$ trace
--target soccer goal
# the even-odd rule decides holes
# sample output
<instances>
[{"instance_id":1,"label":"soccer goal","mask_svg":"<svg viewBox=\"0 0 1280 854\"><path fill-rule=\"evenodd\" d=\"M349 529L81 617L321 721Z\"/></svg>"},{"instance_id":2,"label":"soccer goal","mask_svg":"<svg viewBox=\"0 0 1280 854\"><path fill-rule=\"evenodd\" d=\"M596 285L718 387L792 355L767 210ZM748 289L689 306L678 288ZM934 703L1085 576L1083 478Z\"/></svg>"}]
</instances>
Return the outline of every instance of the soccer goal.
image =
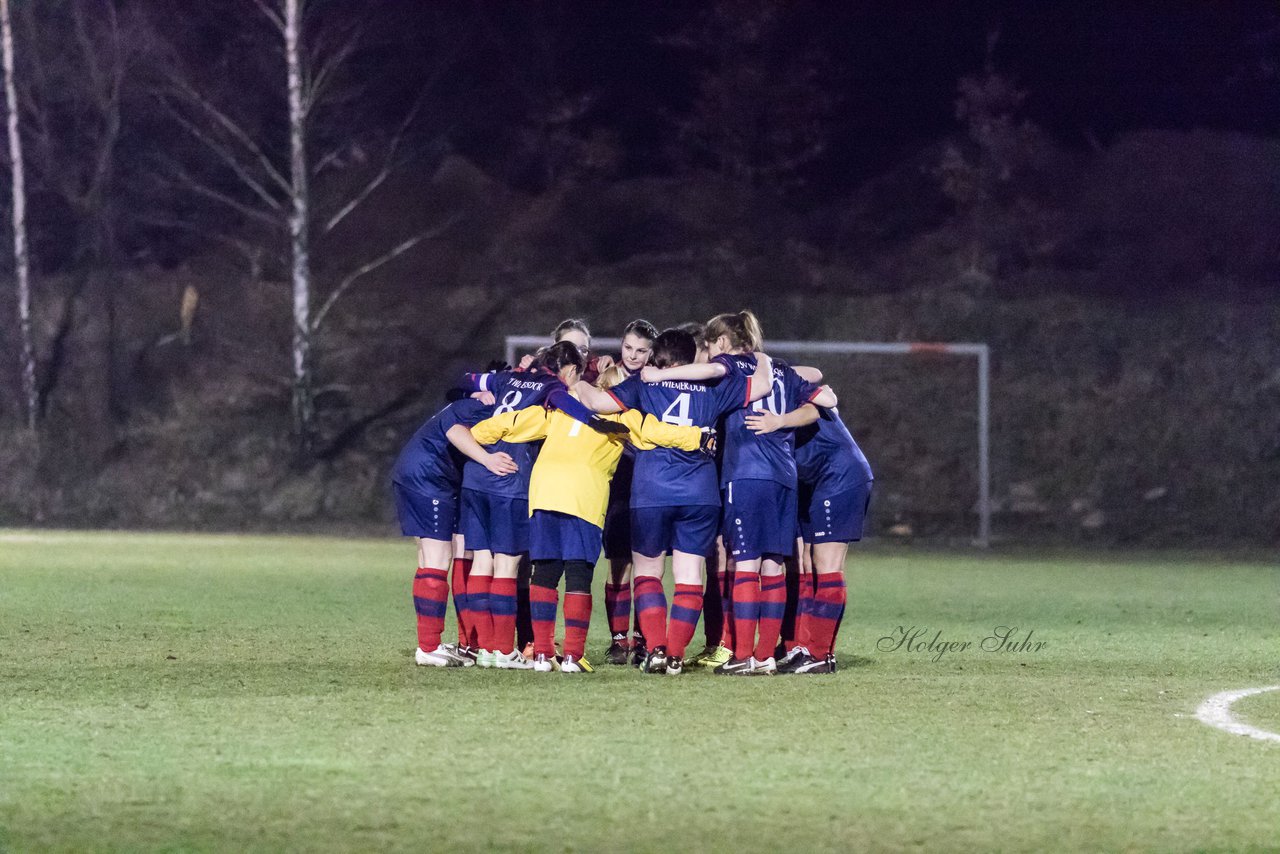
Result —
<instances>
[{"instance_id":1,"label":"soccer goal","mask_svg":"<svg viewBox=\"0 0 1280 854\"><path fill-rule=\"evenodd\" d=\"M974 544L980 547L989 547L991 537L990 460L990 350L986 343L925 343L830 341L788 341L766 340L765 351L771 354L783 355L795 363L803 363L801 357L849 357L857 355L956 357L976 360L976 430L977 434L976 473L978 529ZM509 335L505 341L505 354L508 364L515 364L521 350L532 350L548 344L547 336L529 335ZM598 351L616 351L621 345L620 338L592 337L592 347ZM847 400L850 388L834 382L838 393L844 392ZM828 365L818 364L830 376ZM872 467L876 468L876 459L871 459ZM855 439L859 433L854 425Z\"/></svg>"}]
</instances>

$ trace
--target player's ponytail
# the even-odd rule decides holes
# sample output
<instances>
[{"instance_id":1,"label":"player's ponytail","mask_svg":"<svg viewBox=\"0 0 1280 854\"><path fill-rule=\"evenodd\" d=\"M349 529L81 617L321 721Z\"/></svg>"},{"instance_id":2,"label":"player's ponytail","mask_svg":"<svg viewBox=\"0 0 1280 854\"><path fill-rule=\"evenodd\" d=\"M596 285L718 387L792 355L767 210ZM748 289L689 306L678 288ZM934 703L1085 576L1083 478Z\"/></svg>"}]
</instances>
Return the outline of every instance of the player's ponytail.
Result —
<instances>
[{"instance_id":1,"label":"player's ponytail","mask_svg":"<svg viewBox=\"0 0 1280 854\"><path fill-rule=\"evenodd\" d=\"M624 367L620 363L616 363L604 371L599 374L595 384L598 389L606 390L619 384L627 378L627 373Z\"/></svg>"},{"instance_id":2,"label":"player's ponytail","mask_svg":"<svg viewBox=\"0 0 1280 854\"><path fill-rule=\"evenodd\" d=\"M704 338L708 345L727 335L730 345L730 349L754 352L762 348L763 342L762 329L754 313L749 310L745 310L735 313L726 313L715 316L706 325Z\"/></svg>"},{"instance_id":3,"label":"player's ponytail","mask_svg":"<svg viewBox=\"0 0 1280 854\"><path fill-rule=\"evenodd\" d=\"M576 346L567 341L561 341L540 349L535 355L533 364L534 368L541 368L558 375L564 367L573 366L581 373L585 367L585 359Z\"/></svg>"}]
</instances>

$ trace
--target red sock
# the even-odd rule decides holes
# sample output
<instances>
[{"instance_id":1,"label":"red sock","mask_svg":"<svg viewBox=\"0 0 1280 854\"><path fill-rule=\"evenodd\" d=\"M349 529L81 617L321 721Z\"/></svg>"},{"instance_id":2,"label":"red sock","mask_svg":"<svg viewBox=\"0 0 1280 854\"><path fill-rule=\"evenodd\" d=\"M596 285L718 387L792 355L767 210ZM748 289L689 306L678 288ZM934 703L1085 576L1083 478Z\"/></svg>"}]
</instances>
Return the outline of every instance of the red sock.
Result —
<instances>
[{"instance_id":1,"label":"red sock","mask_svg":"<svg viewBox=\"0 0 1280 854\"><path fill-rule=\"evenodd\" d=\"M736 649L736 622L734 614L733 594L736 572L731 569L725 569L721 574L722 608L722 627L721 644L731 649Z\"/></svg>"},{"instance_id":2,"label":"red sock","mask_svg":"<svg viewBox=\"0 0 1280 854\"><path fill-rule=\"evenodd\" d=\"M822 658L832 651L838 626L845 609L847 594L845 579L842 571L827 573L819 573L816 577L816 590L810 616L810 651L815 657Z\"/></svg>"},{"instance_id":3,"label":"red sock","mask_svg":"<svg viewBox=\"0 0 1280 854\"><path fill-rule=\"evenodd\" d=\"M440 646L449 591L446 569L419 568L415 576L412 591L417 620L418 646L428 653Z\"/></svg>"},{"instance_id":4,"label":"red sock","mask_svg":"<svg viewBox=\"0 0 1280 854\"><path fill-rule=\"evenodd\" d=\"M475 574L468 574L466 589L466 621L477 648L491 649L493 625L490 609L490 597L492 576Z\"/></svg>"},{"instance_id":5,"label":"red sock","mask_svg":"<svg viewBox=\"0 0 1280 854\"><path fill-rule=\"evenodd\" d=\"M491 629L488 650L510 654L514 649L514 640L517 610L517 583L515 578L493 578L489 594L489 609L491 617Z\"/></svg>"},{"instance_id":6,"label":"red sock","mask_svg":"<svg viewBox=\"0 0 1280 854\"><path fill-rule=\"evenodd\" d=\"M605 605L608 616L609 627L611 635L626 635L631 620L632 602L632 591L629 583L623 583L617 584L606 582L604 586L605 596Z\"/></svg>"},{"instance_id":7,"label":"red sock","mask_svg":"<svg viewBox=\"0 0 1280 854\"><path fill-rule=\"evenodd\" d=\"M555 655L554 631L558 601L558 593L556 589L531 584L529 590L534 639L534 653L551 657Z\"/></svg>"},{"instance_id":8,"label":"red sock","mask_svg":"<svg viewBox=\"0 0 1280 854\"><path fill-rule=\"evenodd\" d=\"M635 579L635 608L646 645L651 650L658 646L665 646L667 642L667 629L666 625L667 605L661 579L651 576L637 575Z\"/></svg>"},{"instance_id":9,"label":"red sock","mask_svg":"<svg viewBox=\"0 0 1280 854\"><path fill-rule=\"evenodd\" d=\"M458 628L458 643L461 647L475 644L474 632L468 622L469 611L467 600L467 582L472 563L472 559L462 558L453 559L451 580L453 599Z\"/></svg>"},{"instance_id":10,"label":"red sock","mask_svg":"<svg viewBox=\"0 0 1280 854\"><path fill-rule=\"evenodd\" d=\"M811 633L812 608L814 600L813 574L802 574L800 580L799 597L797 611L795 639L786 647L789 653L794 646L803 646L812 652L811 645L812 640Z\"/></svg>"},{"instance_id":11,"label":"red sock","mask_svg":"<svg viewBox=\"0 0 1280 854\"><path fill-rule=\"evenodd\" d=\"M565 633L563 652L566 656L583 657L586 640L589 628L593 598L591 593L566 591L564 599Z\"/></svg>"},{"instance_id":12,"label":"red sock","mask_svg":"<svg viewBox=\"0 0 1280 854\"><path fill-rule=\"evenodd\" d=\"M667 649L669 656L683 658L688 644L695 632L697 623L701 613L704 598L701 585L692 585L676 584L674 594L667 633Z\"/></svg>"},{"instance_id":13,"label":"red sock","mask_svg":"<svg viewBox=\"0 0 1280 854\"><path fill-rule=\"evenodd\" d=\"M759 573L736 570L734 574L733 595L734 630L735 636L734 657L740 659L748 658L753 655L756 635L756 627L759 620L760 578Z\"/></svg>"},{"instance_id":14,"label":"red sock","mask_svg":"<svg viewBox=\"0 0 1280 854\"><path fill-rule=\"evenodd\" d=\"M772 576L762 576L760 580L759 624L759 637L753 653L758 661L773 657L778 643L786 605L786 579L784 574Z\"/></svg>"}]
</instances>

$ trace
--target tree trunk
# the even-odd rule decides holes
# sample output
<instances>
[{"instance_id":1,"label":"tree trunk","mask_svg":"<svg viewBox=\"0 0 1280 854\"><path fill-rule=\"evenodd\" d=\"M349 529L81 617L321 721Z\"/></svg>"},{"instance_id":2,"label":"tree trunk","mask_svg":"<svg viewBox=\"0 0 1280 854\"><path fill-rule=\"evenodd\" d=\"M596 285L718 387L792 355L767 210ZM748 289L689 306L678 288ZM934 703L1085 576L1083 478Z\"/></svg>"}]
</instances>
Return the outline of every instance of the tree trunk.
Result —
<instances>
[{"instance_id":1,"label":"tree trunk","mask_svg":"<svg viewBox=\"0 0 1280 854\"><path fill-rule=\"evenodd\" d=\"M6 101L8 109L8 139L12 176L12 209L13 235L20 335L22 384L26 406L26 418L28 429L35 431L38 408L34 350L32 338L30 281L25 216L26 200L22 145L19 129L19 110L14 79L14 49L9 0L0 0L0 39L2 43Z\"/></svg>"},{"instance_id":2,"label":"tree trunk","mask_svg":"<svg viewBox=\"0 0 1280 854\"><path fill-rule=\"evenodd\" d=\"M305 456L312 453L314 441L314 415L311 367L310 271L308 229L308 188L305 137L304 82L300 55L302 0L286 0L284 22L287 70L291 155L291 208L289 216L289 228L291 244L293 300L293 359L294 377L292 401L295 430L300 452Z\"/></svg>"}]
</instances>

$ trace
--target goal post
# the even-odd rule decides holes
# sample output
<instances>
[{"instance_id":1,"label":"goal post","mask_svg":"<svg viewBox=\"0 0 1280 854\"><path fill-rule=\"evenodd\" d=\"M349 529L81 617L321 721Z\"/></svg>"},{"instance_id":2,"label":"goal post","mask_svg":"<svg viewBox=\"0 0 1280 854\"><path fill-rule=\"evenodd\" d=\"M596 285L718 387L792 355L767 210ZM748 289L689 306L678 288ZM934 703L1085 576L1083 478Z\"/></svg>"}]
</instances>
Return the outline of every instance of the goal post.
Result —
<instances>
[{"instance_id":1,"label":"goal post","mask_svg":"<svg viewBox=\"0 0 1280 854\"><path fill-rule=\"evenodd\" d=\"M977 445L978 531L974 543L980 547L989 547L991 538L990 463L990 348L986 343L882 342L835 341L797 341L768 339L764 349L771 354L853 355L858 354L954 356L975 359L977 371ZM515 364L520 349L535 349L550 343L545 335L508 335L505 340L505 357L508 364ZM593 337L591 341L594 349L612 351L621 347L621 338Z\"/></svg>"}]
</instances>

